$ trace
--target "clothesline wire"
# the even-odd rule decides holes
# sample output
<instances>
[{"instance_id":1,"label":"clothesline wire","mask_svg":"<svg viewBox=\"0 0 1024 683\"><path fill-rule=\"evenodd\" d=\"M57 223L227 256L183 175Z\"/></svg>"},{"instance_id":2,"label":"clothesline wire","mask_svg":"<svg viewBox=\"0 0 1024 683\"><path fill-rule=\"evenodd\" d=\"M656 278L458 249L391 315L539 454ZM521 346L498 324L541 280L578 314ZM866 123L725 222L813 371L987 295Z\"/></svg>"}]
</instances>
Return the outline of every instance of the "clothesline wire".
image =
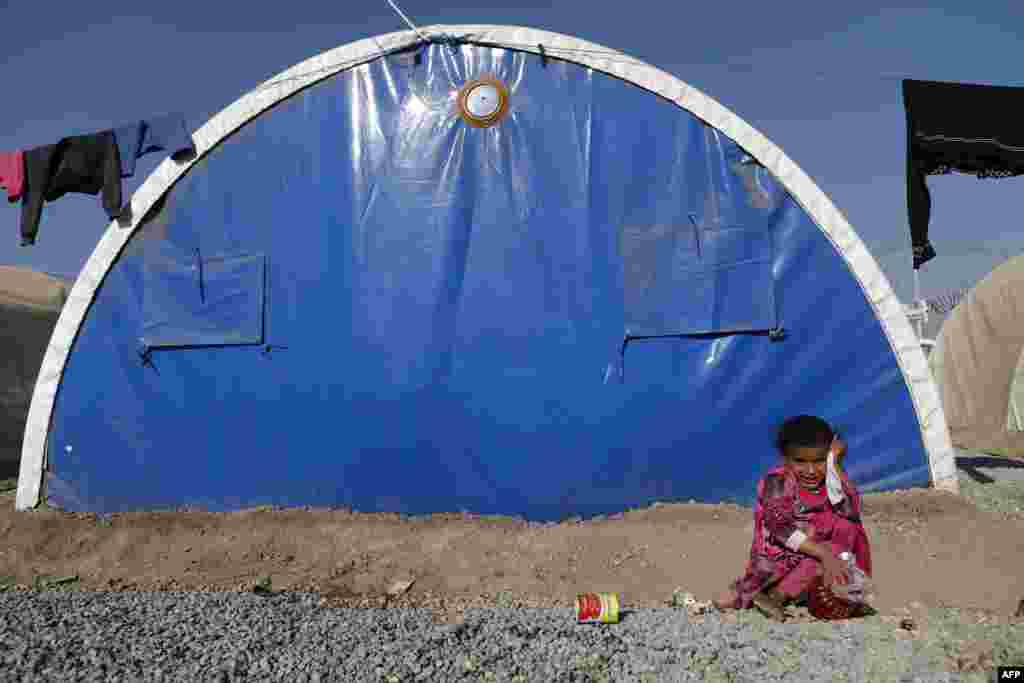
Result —
<instances>
[{"instance_id":1,"label":"clothesline wire","mask_svg":"<svg viewBox=\"0 0 1024 683\"><path fill-rule=\"evenodd\" d=\"M1008 256L1024 252L1024 247L993 248L979 247L968 247L956 248L944 247L942 251L943 255L949 255L954 256L958 255L977 254ZM883 246L874 247L867 245L870 251L874 254L905 253L912 252L912 248L908 246L899 247L895 246L881 247Z\"/></svg>"},{"instance_id":2,"label":"clothesline wire","mask_svg":"<svg viewBox=\"0 0 1024 683\"><path fill-rule=\"evenodd\" d=\"M391 7L417 35L422 41L426 42L428 39L420 30L405 14L393 0L386 0Z\"/></svg>"},{"instance_id":3,"label":"clothesline wire","mask_svg":"<svg viewBox=\"0 0 1024 683\"><path fill-rule=\"evenodd\" d=\"M350 66L369 62L396 52L403 48L386 48L378 43L379 51L362 57L334 62L318 68L271 80L254 89L254 93L277 87L285 83L302 80L307 80L312 76L322 73L341 71ZM640 60L611 52L577 50L570 48L559 48L551 47L544 45L544 51L549 54L553 52L591 52L609 55L606 61L621 63L642 64ZM495 47L519 50L526 48L536 49L538 46L529 46L491 42L473 41L470 37L466 37L465 42L480 45L486 47Z\"/></svg>"},{"instance_id":4,"label":"clothesline wire","mask_svg":"<svg viewBox=\"0 0 1024 683\"><path fill-rule=\"evenodd\" d=\"M572 54L602 55L609 61L620 63L644 63L637 59L630 57L619 52L606 49L590 48L573 48L539 44L535 45L509 42L488 42L478 41L480 45L532 51L539 47L545 52ZM394 0L386 0L391 7L399 16L417 35L424 43L430 41L400 8ZM750 72L754 71L756 67L750 64L744 65L735 65L729 70ZM883 80L902 80L904 76L892 74L883 74L876 77ZM814 76L819 79L827 75L823 72L815 72ZM739 66L738 70L735 66Z\"/></svg>"},{"instance_id":5,"label":"clothesline wire","mask_svg":"<svg viewBox=\"0 0 1024 683\"><path fill-rule=\"evenodd\" d=\"M351 66L362 63L368 62L387 55L395 51L382 48L378 52L360 58L344 60L332 63L316 69L312 69L288 76L271 80L255 88L252 92L259 92L269 89L278 87L286 83L302 80L307 80L312 76L322 73L326 73L336 71L341 71Z\"/></svg>"},{"instance_id":6,"label":"clothesline wire","mask_svg":"<svg viewBox=\"0 0 1024 683\"><path fill-rule=\"evenodd\" d=\"M574 55L600 56L607 62L617 64L646 64L646 62L619 52L604 49L564 47L546 44L530 44L500 41L474 40L472 35L465 35L455 40L469 44L522 51L535 51L542 47L545 56L556 58L560 55L568 58ZM350 66L362 63L366 63L408 47L388 49L378 43L379 51L359 58L339 61L314 69L269 81L254 89L255 92L276 87L288 82L307 79L320 73L341 71ZM909 76L894 74L861 74L860 78L887 81L901 81ZM738 73L753 73L757 68L752 65L725 65L726 70ZM413 28L424 43L454 40L449 36L436 36L434 40L424 34L417 28ZM830 79L830 74L826 72L813 72L812 77L818 80ZM843 79L847 80L858 75L844 74Z\"/></svg>"},{"instance_id":7,"label":"clothesline wire","mask_svg":"<svg viewBox=\"0 0 1024 683\"><path fill-rule=\"evenodd\" d=\"M583 54L603 55L608 57L609 61L640 64L647 64L641 60L630 57L619 52L602 49L596 49L561 47L548 45L543 45L544 52L560 52L570 54L578 53ZM473 41L477 44L519 50L536 50L538 45L508 42L493 42ZM902 80L910 77L905 75L885 73L881 74L864 74L863 78L872 78L882 80ZM756 71L757 66L752 64L732 65L727 64L725 69L730 71L750 73ZM829 76L829 72L819 71L812 74L817 78L824 78ZM844 74L844 79L849 78L850 74Z\"/></svg>"}]
</instances>

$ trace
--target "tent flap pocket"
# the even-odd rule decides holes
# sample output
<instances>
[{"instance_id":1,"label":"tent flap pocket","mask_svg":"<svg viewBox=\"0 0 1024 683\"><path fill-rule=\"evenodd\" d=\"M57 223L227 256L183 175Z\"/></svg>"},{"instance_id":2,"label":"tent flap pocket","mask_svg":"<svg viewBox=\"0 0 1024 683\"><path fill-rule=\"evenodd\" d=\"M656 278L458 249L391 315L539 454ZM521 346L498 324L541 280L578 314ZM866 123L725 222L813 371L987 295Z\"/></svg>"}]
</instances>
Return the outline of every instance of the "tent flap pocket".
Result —
<instances>
[{"instance_id":1,"label":"tent flap pocket","mask_svg":"<svg viewBox=\"0 0 1024 683\"><path fill-rule=\"evenodd\" d=\"M694 230L690 240L671 239L649 240L639 248L624 249L626 313L628 335L647 336L759 332L771 331L781 327L776 314L775 288L772 270L772 242L770 233L750 228L720 228L711 230Z\"/></svg>"},{"instance_id":2,"label":"tent flap pocket","mask_svg":"<svg viewBox=\"0 0 1024 683\"><path fill-rule=\"evenodd\" d=\"M260 344L263 339L265 260L264 254L251 253L205 257L197 250L189 252L165 243L147 253L144 266L143 319L140 341L144 348L214 346Z\"/></svg>"}]
</instances>

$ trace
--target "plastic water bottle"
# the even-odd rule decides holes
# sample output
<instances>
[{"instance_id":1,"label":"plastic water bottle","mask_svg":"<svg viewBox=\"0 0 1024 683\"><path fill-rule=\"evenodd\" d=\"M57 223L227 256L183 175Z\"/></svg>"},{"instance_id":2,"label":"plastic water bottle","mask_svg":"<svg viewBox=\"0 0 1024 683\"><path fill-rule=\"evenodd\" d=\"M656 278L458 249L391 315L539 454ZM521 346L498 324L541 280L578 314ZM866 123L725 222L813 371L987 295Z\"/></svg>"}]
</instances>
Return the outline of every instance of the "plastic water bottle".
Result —
<instances>
[{"instance_id":1,"label":"plastic water bottle","mask_svg":"<svg viewBox=\"0 0 1024 683\"><path fill-rule=\"evenodd\" d=\"M851 602L859 604L866 604L872 592L872 587L869 578L856 564L852 553L845 551L839 554L838 559L846 563L848 571L848 583L844 585L835 585L831 588L836 595Z\"/></svg>"}]
</instances>

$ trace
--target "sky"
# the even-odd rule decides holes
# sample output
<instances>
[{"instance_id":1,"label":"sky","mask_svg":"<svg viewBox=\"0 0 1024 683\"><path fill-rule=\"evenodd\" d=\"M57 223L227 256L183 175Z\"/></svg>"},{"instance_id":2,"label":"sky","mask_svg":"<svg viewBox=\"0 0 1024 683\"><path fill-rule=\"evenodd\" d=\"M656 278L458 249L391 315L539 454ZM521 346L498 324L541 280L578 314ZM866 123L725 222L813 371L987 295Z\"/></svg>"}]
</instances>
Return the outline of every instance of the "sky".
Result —
<instances>
[{"instance_id":1,"label":"sky","mask_svg":"<svg viewBox=\"0 0 1024 683\"><path fill-rule=\"evenodd\" d=\"M731 109L784 150L830 197L865 242L902 301L914 296L905 190L905 121L900 78L1024 86L1019 56L1024 35L1024 2L1005 1L903 3L898 8L866 2L842 3L667 2L660 0L596 3L591 0L464 4L439 0L397 0L416 25L485 23L527 26L576 36L620 51L668 71ZM0 0L0 150L26 149L167 112L182 112L191 131L260 83L310 56L357 39L407 29L385 0L267 3L178 0L172 3L117 0L57 4ZM971 286L1006 259L1024 250L1019 207L1024 178L985 180L955 175L929 178L933 201L931 239L939 255L920 270L921 292L925 297ZM35 246L19 246L20 205L0 202L0 264L24 266L72 277L82 268L108 225L97 196L68 195L46 206ZM124 180L127 197L160 161L160 154L140 158L135 177Z\"/></svg>"}]
</instances>

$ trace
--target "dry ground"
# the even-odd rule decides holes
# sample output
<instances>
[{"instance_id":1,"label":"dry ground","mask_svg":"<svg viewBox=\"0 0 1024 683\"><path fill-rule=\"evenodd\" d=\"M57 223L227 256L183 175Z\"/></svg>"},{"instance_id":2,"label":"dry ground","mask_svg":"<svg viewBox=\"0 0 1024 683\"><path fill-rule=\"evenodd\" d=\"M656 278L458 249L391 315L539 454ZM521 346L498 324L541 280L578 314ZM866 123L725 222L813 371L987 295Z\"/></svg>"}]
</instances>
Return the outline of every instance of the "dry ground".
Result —
<instances>
[{"instance_id":1,"label":"dry ground","mask_svg":"<svg viewBox=\"0 0 1024 683\"><path fill-rule=\"evenodd\" d=\"M419 518L340 511L264 509L230 513L179 512L119 514L107 519L43 509L21 514L13 509L13 491L0 495L0 577L13 589L30 587L38 577L79 577L74 586L84 590L247 590L262 577L270 576L273 589L319 592L328 604L343 606L420 606L434 609L444 619L470 606L507 605L569 607L578 591L618 592L625 608L664 606L677 588L707 600L742 572L752 534L752 511L733 505L659 504L598 520L542 526L511 518L442 514ZM969 499L929 489L865 496L865 522L872 545L880 615L895 617L939 607L954 607L985 620L1010 621L1024 595L1024 514L982 510ZM414 581L401 596L386 595L397 581Z\"/></svg>"}]
</instances>

